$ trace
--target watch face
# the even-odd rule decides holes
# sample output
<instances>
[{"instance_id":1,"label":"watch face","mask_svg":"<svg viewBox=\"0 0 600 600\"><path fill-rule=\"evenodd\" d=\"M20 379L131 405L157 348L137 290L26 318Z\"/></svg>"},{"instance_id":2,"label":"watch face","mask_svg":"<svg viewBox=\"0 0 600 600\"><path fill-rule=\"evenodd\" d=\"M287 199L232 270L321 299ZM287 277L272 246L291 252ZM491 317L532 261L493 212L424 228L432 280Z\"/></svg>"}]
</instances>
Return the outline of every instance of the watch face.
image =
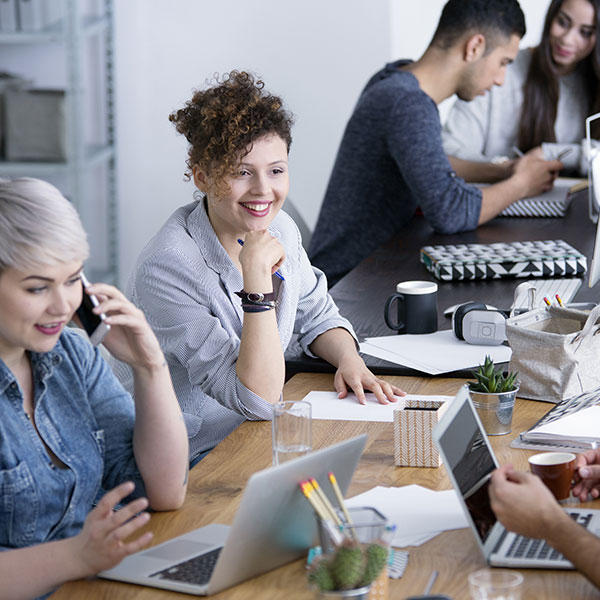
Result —
<instances>
[{"instance_id":1,"label":"watch face","mask_svg":"<svg viewBox=\"0 0 600 600\"><path fill-rule=\"evenodd\" d=\"M248 293L247 295L248 299L252 302L262 302L264 299L264 294L260 293Z\"/></svg>"}]
</instances>

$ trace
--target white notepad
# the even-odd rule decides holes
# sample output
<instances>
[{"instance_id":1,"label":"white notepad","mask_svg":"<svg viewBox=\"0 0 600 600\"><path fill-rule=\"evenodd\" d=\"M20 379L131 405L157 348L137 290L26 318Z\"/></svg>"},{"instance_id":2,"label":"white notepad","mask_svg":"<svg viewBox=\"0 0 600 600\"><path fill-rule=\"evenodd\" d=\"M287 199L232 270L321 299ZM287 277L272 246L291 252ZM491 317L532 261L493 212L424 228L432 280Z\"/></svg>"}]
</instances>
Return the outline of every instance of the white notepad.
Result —
<instances>
[{"instance_id":1,"label":"white notepad","mask_svg":"<svg viewBox=\"0 0 600 600\"><path fill-rule=\"evenodd\" d=\"M534 440L538 438L544 440L569 441L597 443L600 441L600 431L598 425L600 422L600 406L595 405L573 413L565 415L559 419L552 421L530 430L528 434L528 439Z\"/></svg>"},{"instance_id":2,"label":"white notepad","mask_svg":"<svg viewBox=\"0 0 600 600\"><path fill-rule=\"evenodd\" d=\"M329 391L312 391L302 399L312 405L312 418L322 420L335 420L381 422L394 422L394 410L398 407L404 408L406 400L434 400L443 402L452 400L453 396L409 394L403 397L397 397L396 403L380 404L374 394L370 392L365 393L367 404L363 405L359 403L354 393L349 392L345 398L338 398L337 393Z\"/></svg>"}]
</instances>

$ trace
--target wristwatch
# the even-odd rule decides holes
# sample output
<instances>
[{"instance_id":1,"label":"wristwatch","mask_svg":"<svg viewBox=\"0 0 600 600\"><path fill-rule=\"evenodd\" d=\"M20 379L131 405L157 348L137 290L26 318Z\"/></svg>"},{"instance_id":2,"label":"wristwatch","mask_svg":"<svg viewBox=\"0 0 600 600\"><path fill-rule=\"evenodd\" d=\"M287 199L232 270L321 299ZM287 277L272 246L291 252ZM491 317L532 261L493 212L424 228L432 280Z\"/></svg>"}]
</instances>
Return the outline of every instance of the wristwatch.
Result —
<instances>
[{"instance_id":1,"label":"wristwatch","mask_svg":"<svg viewBox=\"0 0 600 600\"><path fill-rule=\"evenodd\" d=\"M276 293L272 292L264 294L257 292L251 292L249 293L243 290L234 293L242 299L242 307L250 306L251 307L263 307L266 309L275 308L276 304Z\"/></svg>"}]
</instances>

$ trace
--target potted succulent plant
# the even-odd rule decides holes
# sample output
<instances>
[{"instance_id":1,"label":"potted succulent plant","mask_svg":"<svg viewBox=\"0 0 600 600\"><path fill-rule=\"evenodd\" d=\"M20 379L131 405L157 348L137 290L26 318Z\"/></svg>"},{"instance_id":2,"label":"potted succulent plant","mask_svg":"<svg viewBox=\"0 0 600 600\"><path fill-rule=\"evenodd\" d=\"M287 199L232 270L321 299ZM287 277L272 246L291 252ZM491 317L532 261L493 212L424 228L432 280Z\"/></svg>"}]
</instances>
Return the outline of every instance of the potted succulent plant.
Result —
<instances>
[{"instance_id":1,"label":"potted succulent plant","mask_svg":"<svg viewBox=\"0 0 600 600\"><path fill-rule=\"evenodd\" d=\"M468 383L471 398L486 431L488 435L501 435L510 433L514 405L519 386L518 373L514 372L504 373L501 368L497 368L490 356L486 356L484 363L471 373L477 381Z\"/></svg>"},{"instance_id":2,"label":"potted succulent plant","mask_svg":"<svg viewBox=\"0 0 600 600\"><path fill-rule=\"evenodd\" d=\"M351 597L356 600L368 598L371 583L377 578L387 563L388 557L388 549L386 545L375 542L367 544L361 543L353 539L345 539L343 543L330 554L319 556L312 564L308 574L309 582L317 587L321 598Z\"/></svg>"}]
</instances>

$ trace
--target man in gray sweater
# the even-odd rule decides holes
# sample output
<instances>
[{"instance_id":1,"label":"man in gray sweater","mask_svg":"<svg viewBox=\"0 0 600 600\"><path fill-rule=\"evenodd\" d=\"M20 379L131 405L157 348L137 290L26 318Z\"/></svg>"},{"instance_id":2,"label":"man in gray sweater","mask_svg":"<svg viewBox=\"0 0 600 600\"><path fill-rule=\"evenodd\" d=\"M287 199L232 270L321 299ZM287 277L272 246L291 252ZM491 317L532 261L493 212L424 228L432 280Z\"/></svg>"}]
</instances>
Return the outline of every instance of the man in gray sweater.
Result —
<instances>
[{"instance_id":1,"label":"man in gray sweater","mask_svg":"<svg viewBox=\"0 0 600 600\"><path fill-rule=\"evenodd\" d=\"M549 189L562 165L559 161L545 161L531 155L501 164L479 163L453 159L452 166L443 151L437 104L454 94L464 100L470 100L503 83L506 67L517 55L520 38L525 34L524 16L517 0L449 0L443 10L438 27L428 48L418 62L403 60L388 64L370 79L360 97L344 133L309 251L312 263L325 272L331 286L381 244L386 242L411 220L419 207L434 231L449 233L471 230L494 217L517 199L538 194ZM467 180L494 183L483 190L468 184L456 174L457 169Z\"/></svg>"}]
</instances>

